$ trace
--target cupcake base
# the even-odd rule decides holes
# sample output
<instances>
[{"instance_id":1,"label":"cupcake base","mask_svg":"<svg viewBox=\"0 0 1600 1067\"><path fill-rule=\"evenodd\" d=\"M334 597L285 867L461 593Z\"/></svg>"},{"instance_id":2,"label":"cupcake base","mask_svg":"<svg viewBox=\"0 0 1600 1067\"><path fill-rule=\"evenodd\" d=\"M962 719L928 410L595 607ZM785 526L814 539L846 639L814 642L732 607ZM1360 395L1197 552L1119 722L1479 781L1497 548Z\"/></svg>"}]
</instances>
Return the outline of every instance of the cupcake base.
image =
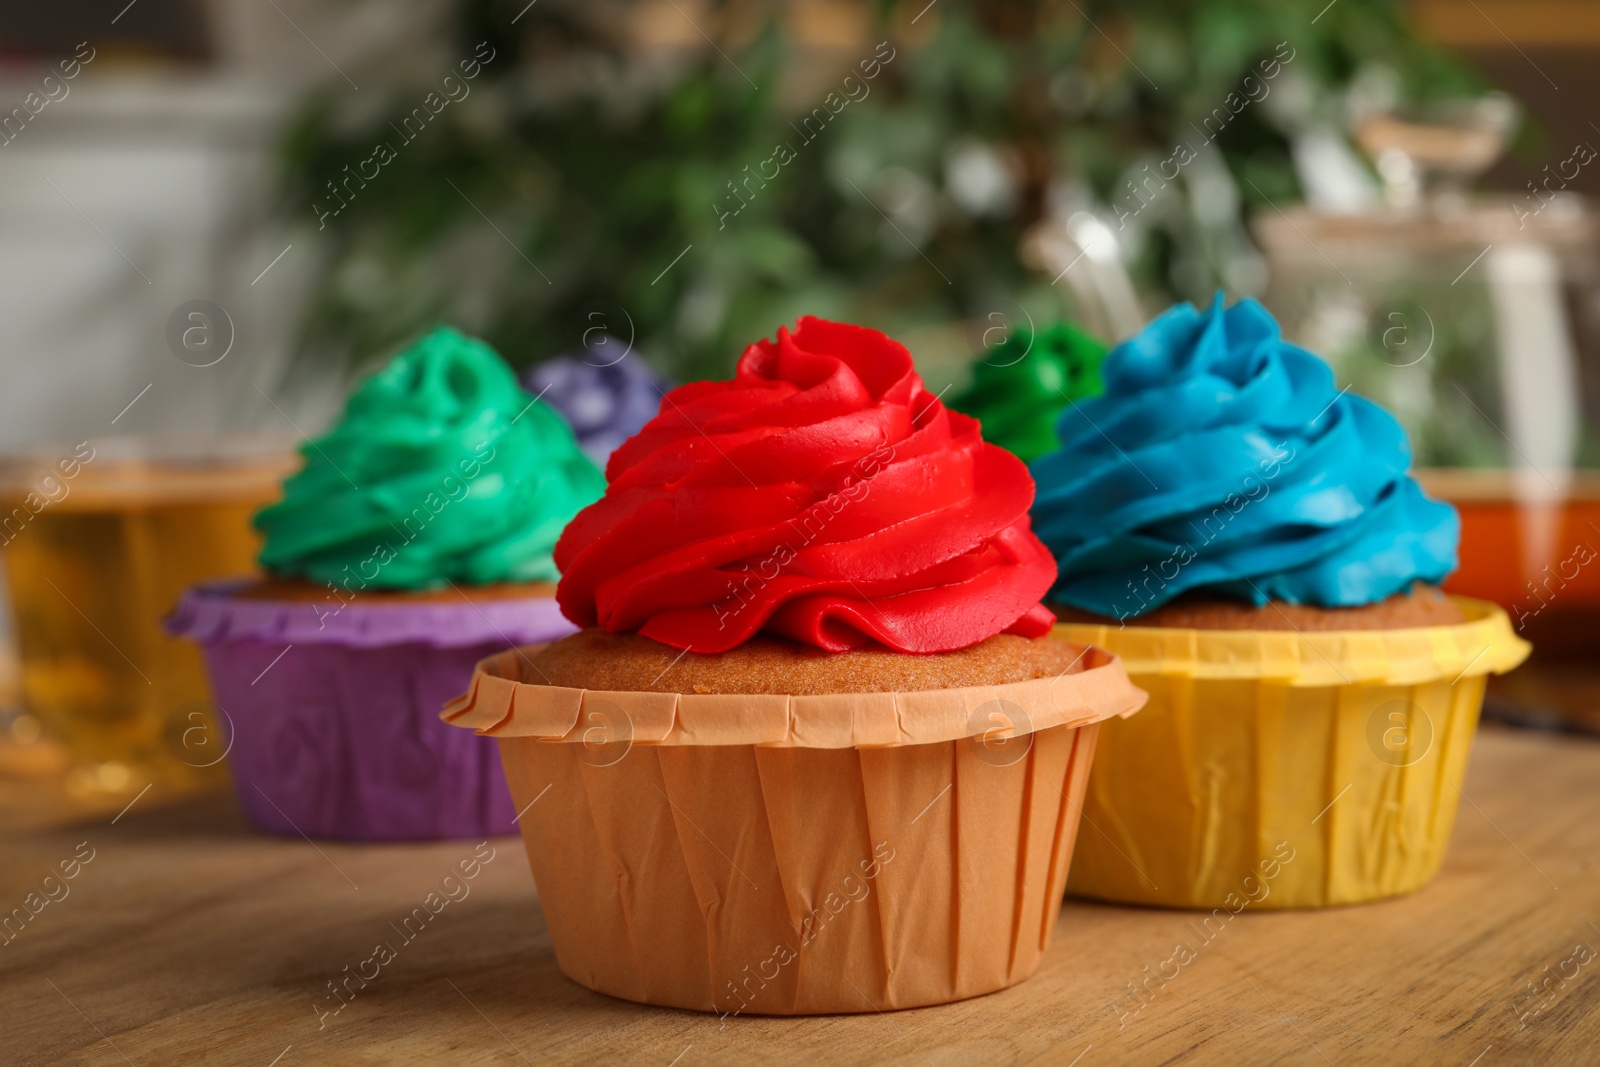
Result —
<instances>
[{"instance_id":1,"label":"cupcake base","mask_svg":"<svg viewBox=\"0 0 1600 1067\"><path fill-rule=\"evenodd\" d=\"M1033 974L1052 938L1100 719L1136 711L1143 698L1108 654L1045 640L1023 643L1067 666L1054 675L984 686L910 692L868 691L802 695L708 692L709 668L737 665L697 663L668 686L689 691L603 691L521 681L540 672L565 678L559 656L503 654L482 663L470 691L444 712L447 720L497 737L559 967L589 989L638 1002L730 1015L848 1013L937 1004L1003 989ZM851 669L849 652L818 659L815 673ZM587 657L594 642L572 637L566 667ZM759 647L748 656L786 655Z\"/></svg>"},{"instance_id":2,"label":"cupcake base","mask_svg":"<svg viewBox=\"0 0 1600 1067\"><path fill-rule=\"evenodd\" d=\"M1527 656L1527 645L1513 635L1503 610L1455 597L1463 622L1431 627L1300 633L1064 624L1057 631L1072 640L1099 642L1121 654L1134 681L1150 692L1150 704L1132 721L1107 723L1083 811L1099 832L1084 836L1069 882L1070 893L1122 903L1229 910L1308 907L1369 901L1416 891L1437 873L1449 841L1488 672L1508 671Z\"/></svg>"},{"instance_id":3,"label":"cupcake base","mask_svg":"<svg viewBox=\"0 0 1600 1067\"><path fill-rule=\"evenodd\" d=\"M514 813L494 747L439 722L437 711L467 683L478 660L516 640L558 636L571 630L543 585L495 592L482 601L393 594L343 601L308 583L224 583L190 590L168 621L169 631L194 638L202 645L239 802L250 823L270 833L362 840L417 840L478 837L515 832Z\"/></svg>"},{"instance_id":4,"label":"cupcake base","mask_svg":"<svg viewBox=\"0 0 1600 1067\"><path fill-rule=\"evenodd\" d=\"M1009 766L990 766L964 740L899 748L822 750L749 746L636 747L615 766L587 764L584 746L508 737L499 742L517 808L531 806L520 823L559 965L568 978L598 992L642 1003L722 1014L784 1015L865 1012L943 1003L1003 989L1033 974L1050 943L1071 857L1098 725L1035 733L1028 756Z\"/></svg>"},{"instance_id":5,"label":"cupcake base","mask_svg":"<svg viewBox=\"0 0 1600 1067\"><path fill-rule=\"evenodd\" d=\"M337 646L297 645L285 653L285 644L239 640L207 648L206 657L217 704L232 725L231 767L239 803L250 823L270 833L374 841L474 838L515 832L514 814L494 750L471 737L437 731L437 709L450 699L477 660L499 648L496 644L438 650L415 642L359 651Z\"/></svg>"}]
</instances>

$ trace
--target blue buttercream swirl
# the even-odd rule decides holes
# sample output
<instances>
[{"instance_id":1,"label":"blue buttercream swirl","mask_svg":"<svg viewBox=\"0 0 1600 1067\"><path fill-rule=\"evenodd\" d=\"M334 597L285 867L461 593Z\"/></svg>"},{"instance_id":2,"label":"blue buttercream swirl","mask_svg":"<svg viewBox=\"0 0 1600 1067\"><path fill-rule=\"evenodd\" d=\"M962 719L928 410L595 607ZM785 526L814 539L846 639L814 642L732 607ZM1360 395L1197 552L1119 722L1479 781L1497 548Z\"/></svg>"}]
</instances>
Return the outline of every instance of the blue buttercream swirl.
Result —
<instances>
[{"instance_id":1,"label":"blue buttercream swirl","mask_svg":"<svg viewBox=\"0 0 1600 1067\"><path fill-rule=\"evenodd\" d=\"M1262 604L1270 600L1330 607L1375 603L1419 581L1437 583L1455 568L1460 521L1453 507L1426 498L1408 472L1412 457L1406 433L1388 411L1335 387L1331 367L1313 354L1285 341L1269 311L1250 298L1225 309L1221 294L1205 313L1190 304L1176 305L1110 353L1103 367L1105 393L1068 408L1057 425L1062 447L1031 464L1039 488L1032 511L1034 530L1056 555L1060 573L1051 598L1064 604L1120 619L1140 615L1187 591Z\"/></svg>"}]
</instances>

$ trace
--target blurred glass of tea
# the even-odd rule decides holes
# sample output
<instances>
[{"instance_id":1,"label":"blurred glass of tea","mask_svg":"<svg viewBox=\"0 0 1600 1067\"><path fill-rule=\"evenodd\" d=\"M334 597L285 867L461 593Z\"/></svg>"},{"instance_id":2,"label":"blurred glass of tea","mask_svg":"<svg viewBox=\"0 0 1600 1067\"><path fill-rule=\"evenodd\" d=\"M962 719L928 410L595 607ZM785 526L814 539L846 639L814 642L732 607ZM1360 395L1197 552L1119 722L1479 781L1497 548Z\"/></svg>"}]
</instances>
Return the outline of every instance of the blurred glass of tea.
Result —
<instances>
[{"instance_id":1,"label":"blurred glass of tea","mask_svg":"<svg viewBox=\"0 0 1600 1067\"><path fill-rule=\"evenodd\" d=\"M281 480L297 465L290 440L277 435L213 435L100 439L36 446L0 462L0 552L5 562L26 707L72 755L68 784L75 791L138 791L151 782L194 783L222 776L229 734L225 718L212 706L201 659L193 643L168 638L159 625L184 588L204 579L255 573L259 539L249 520L257 509L279 498Z\"/></svg>"}]
</instances>

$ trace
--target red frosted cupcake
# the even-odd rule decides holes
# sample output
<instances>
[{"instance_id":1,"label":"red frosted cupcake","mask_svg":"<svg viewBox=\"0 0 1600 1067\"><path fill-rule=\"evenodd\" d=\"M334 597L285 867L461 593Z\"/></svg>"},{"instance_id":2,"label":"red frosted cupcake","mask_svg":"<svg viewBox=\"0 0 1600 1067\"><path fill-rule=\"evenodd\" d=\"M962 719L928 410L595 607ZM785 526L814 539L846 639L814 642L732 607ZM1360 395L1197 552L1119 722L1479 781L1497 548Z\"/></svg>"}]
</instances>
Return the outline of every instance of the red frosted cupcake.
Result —
<instances>
[{"instance_id":1,"label":"red frosted cupcake","mask_svg":"<svg viewBox=\"0 0 1600 1067\"><path fill-rule=\"evenodd\" d=\"M948 410L924 388L905 349L876 331L809 318L746 351L732 381L690 383L668 394L659 415L610 457L606 496L577 515L557 545L560 605L582 634L488 659L444 718L498 738L561 970L589 988L637 1001L729 1014L850 1012L938 1003L1001 989L1034 972L1054 927L1098 721L1134 712L1144 701L1111 655L1047 636L1053 619L1039 601L1054 579L1054 563L1028 527L1033 484L1020 460L981 439L977 421Z\"/></svg>"}]
</instances>

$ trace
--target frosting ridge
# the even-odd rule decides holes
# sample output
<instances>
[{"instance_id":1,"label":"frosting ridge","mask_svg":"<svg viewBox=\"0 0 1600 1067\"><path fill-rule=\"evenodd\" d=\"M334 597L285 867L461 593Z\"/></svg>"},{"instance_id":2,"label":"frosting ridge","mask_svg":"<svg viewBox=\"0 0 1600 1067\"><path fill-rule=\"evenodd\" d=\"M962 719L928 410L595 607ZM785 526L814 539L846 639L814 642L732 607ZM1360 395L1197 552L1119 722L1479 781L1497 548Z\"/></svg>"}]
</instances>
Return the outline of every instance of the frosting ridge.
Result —
<instances>
[{"instance_id":1,"label":"frosting ridge","mask_svg":"<svg viewBox=\"0 0 1600 1067\"><path fill-rule=\"evenodd\" d=\"M1269 312L1250 298L1225 309L1221 295L1207 312L1186 303L1172 308L1110 353L1103 367L1106 393L1068 408L1059 421L1060 448L1031 465L1040 488L1033 510L1037 532L1058 556L1059 576L1051 596L1074 607L1120 618L1138 615L1190 590L1260 604L1273 600L1330 607L1372 604L1420 582L1440 582L1455 566L1460 523L1453 507L1425 498L1410 474L1410 442L1394 417L1368 400L1335 389L1331 368L1315 355L1285 341Z\"/></svg>"},{"instance_id":2,"label":"frosting ridge","mask_svg":"<svg viewBox=\"0 0 1600 1067\"><path fill-rule=\"evenodd\" d=\"M1001 632L1043 635L1054 618L1038 602L1054 578L1054 561L1029 528L1032 482L1021 460L982 440L977 421L946 408L925 389L905 348L877 331L804 316L795 327L747 347L731 380L688 383L667 394L656 417L611 455L606 496L573 519L556 548L561 608L576 625L637 632L662 643L699 652L726 651L762 631L837 652L875 642L906 653L964 648Z\"/></svg>"}]
</instances>

